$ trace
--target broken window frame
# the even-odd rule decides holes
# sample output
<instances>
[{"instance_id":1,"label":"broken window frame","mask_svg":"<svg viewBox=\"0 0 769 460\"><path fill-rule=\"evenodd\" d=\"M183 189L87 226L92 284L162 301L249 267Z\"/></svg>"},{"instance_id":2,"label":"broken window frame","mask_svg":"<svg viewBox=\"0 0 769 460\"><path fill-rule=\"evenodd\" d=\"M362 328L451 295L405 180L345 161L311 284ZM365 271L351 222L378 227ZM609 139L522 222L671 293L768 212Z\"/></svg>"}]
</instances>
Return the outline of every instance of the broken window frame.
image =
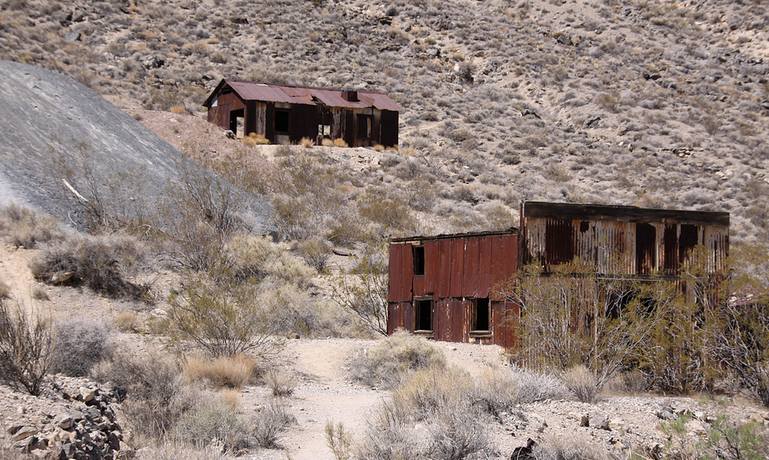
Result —
<instances>
[{"instance_id":1,"label":"broken window frame","mask_svg":"<svg viewBox=\"0 0 769 460\"><path fill-rule=\"evenodd\" d=\"M276 108L274 114L274 123L275 133L285 135L289 134L290 128L290 110L286 109ZM285 130L279 129L278 118L279 114L285 114ZM281 125L283 124L281 121Z\"/></svg>"},{"instance_id":2,"label":"broken window frame","mask_svg":"<svg viewBox=\"0 0 769 460\"><path fill-rule=\"evenodd\" d=\"M433 320L434 300L429 297L422 297L420 298L414 298L413 302L414 314L414 332L425 333L433 333ZM425 325L429 322L429 329L425 329L420 327ZM427 320L425 322L424 313L427 313ZM426 311L423 309L427 308Z\"/></svg>"},{"instance_id":3,"label":"broken window frame","mask_svg":"<svg viewBox=\"0 0 769 460\"><path fill-rule=\"evenodd\" d=\"M424 246L420 244L421 245L412 245L412 250L413 272L414 276L425 276L425 250Z\"/></svg>"},{"instance_id":4,"label":"broken window frame","mask_svg":"<svg viewBox=\"0 0 769 460\"><path fill-rule=\"evenodd\" d=\"M491 304L490 300L487 296L486 298L476 298L472 299L472 309L470 321L470 335L491 335ZM478 315L480 308L484 308L486 312L485 318L486 328L479 328L478 321ZM485 303L485 308L480 306Z\"/></svg>"}]
</instances>

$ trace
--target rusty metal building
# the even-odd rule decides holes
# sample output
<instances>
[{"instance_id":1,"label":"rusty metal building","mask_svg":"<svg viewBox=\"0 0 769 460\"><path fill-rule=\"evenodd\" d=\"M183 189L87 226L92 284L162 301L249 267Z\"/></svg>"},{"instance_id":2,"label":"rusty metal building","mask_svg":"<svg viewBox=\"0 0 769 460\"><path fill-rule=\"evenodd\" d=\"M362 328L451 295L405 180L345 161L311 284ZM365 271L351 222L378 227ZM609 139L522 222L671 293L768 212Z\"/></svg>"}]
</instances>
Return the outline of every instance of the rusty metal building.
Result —
<instances>
[{"instance_id":1,"label":"rusty metal building","mask_svg":"<svg viewBox=\"0 0 769 460\"><path fill-rule=\"evenodd\" d=\"M492 343L507 347L514 346L515 319L519 316L515 306L494 296L493 286L511 277L517 270L519 240L516 228L502 232L487 232L392 239L390 246L388 310L388 334L400 327L437 340L447 341Z\"/></svg>"},{"instance_id":2,"label":"rusty metal building","mask_svg":"<svg viewBox=\"0 0 769 460\"><path fill-rule=\"evenodd\" d=\"M718 212L647 209L630 206L588 205L529 201L522 203L520 215L522 233L521 264L540 263L546 272L550 266L578 260L591 266L598 274L607 276L662 277L677 276L696 246L703 246L707 254L707 272L715 272L724 268L729 249L729 213Z\"/></svg>"},{"instance_id":3,"label":"rusty metal building","mask_svg":"<svg viewBox=\"0 0 769 460\"><path fill-rule=\"evenodd\" d=\"M316 141L323 139L344 139L349 146L372 146L378 144L387 147L398 146L398 127L400 106L387 95L371 91L339 90L285 86L223 79L212 92L204 104L208 111L208 121L241 136L253 133L263 136L273 144L298 143L303 137Z\"/></svg>"},{"instance_id":4,"label":"rusty metal building","mask_svg":"<svg viewBox=\"0 0 769 460\"><path fill-rule=\"evenodd\" d=\"M517 342L516 332L520 310L518 306L495 296L495 287L512 277L523 265L538 264L545 274L556 265L575 262L587 263L601 277L614 278L665 279L676 278L687 264L695 248L704 248L708 272L715 273L725 267L729 246L729 213L714 212L647 209L629 206L587 205L528 201L521 204L520 228L502 232L487 232L392 239L390 246L388 309L388 333L401 328L438 340L449 341L491 343L513 348Z\"/></svg>"}]
</instances>

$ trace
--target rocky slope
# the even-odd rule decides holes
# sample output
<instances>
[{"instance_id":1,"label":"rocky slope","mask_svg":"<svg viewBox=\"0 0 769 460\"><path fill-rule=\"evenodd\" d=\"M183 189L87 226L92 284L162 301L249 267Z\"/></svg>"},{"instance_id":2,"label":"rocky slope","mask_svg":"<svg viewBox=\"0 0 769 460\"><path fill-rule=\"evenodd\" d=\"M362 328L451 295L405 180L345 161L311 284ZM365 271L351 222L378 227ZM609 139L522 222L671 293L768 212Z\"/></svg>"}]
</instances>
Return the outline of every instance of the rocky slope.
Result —
<instances>
[{"instance_id":1,"label":"rocky slope","mask_svg":"<svg viewBox=\"0 0 769 460\"><path fill-rule=\"evenodd\" d=\"M203 171L170 145L94 92L65 75L32 66L0 60L0 131L4 134L0 146L0 202L17 201L42 209L69 224L84 225L88 210L136 218L149 216L158 209L158 203L172 184L181 180L192 171ZM266 223L268 209L265 204L256 202L257 223Z\"/></svg>"},{"instance_id":2,"label":"rocky slope","mask_svg":"<svg viewBox=\"0 0 769 460\"><path fill-rule=\"evenodd\" d=\"M250 3L241 0L144 2L76 2L17 0L0 5L0 57L61 69L100 91L164 111L175 105L195 111L218 78L225 76L325 85L374 87L391 92L404 107L402 144L416 164L411 168L439 198L435 211L446 227L463 228L500 209L514 214L521 198L621 203L732 211L736 239L769 239L763 224L769 217L763 198L769 191L767 136L769 127L768 36L769 15L759 2L701 1L507 1L429 0L370 3L359 0L268 1L255 14Z\"/></svg>"}]
</instances>

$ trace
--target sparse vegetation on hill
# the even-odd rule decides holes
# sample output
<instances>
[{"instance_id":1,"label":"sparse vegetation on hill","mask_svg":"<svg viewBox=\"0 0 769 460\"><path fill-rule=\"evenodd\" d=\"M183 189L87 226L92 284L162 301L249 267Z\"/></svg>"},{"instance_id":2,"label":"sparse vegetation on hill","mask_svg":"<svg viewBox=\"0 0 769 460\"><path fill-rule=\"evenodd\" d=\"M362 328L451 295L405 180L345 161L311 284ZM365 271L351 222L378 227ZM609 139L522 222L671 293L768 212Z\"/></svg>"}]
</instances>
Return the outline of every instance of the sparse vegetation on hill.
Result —
<instances>
[{"instance_id":1,"label":"sparse vegetation on hill","mask_svg":"<svg viewBox=\"0 0 769 460\"><path fill-rule=\"evenodd\" d=\"M401 150L413 153L381 167L369 178L400 194L412 188L396 176L415 170L441 197L435 209L435 227L487 225L485 217L495 208L514 213L521 198L538 198L732 210L736 237L768 239L761 224L768 215L759 198L767 194L766 160L767 99L767 13L760 3L719 1L686 4L670 1L488 2L468 8L464 1L394 1L377 5L359 0L336 2L268 2L256 19L244 14L241 0L225 0L213 8L207 3L147 2L122 6L107 2L62 3L27 0L3 4L0 57L64 70L102 93L136 101L151 109L196 112L210 89L223 76L324 86L367 86L386 90L403 104Z\"/></svg>"}]
</instances>

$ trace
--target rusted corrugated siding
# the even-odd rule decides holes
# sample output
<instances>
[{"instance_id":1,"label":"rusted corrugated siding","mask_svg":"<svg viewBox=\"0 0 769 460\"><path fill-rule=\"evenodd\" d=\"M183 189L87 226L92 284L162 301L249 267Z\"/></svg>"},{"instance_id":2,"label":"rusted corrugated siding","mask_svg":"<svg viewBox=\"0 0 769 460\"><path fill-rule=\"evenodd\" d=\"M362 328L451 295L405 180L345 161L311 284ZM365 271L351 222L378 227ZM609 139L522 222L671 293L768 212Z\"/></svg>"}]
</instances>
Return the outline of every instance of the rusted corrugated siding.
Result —
<instances>
[{"instance_id":1,"label":"rusted corrugated siding","mask_svg":"<svg viewBox=\"0 0 769 460\"><path fill-rule=\"evenodd\" d=\"M548 205L538 202L533 216L528 213L524 203L522 219L523 233L524 263L537 262L544 265L546 270L559 263L580 260L593 266L599 274L613 275L676 275L697 245L703 245L707 248L710 260L708 269L712 272L723 269L728 250L728 214L685 211L652 210L624 207L580 206L552 205L552 215L547 215ZM566 220L561 214L566 214L570 220Z\"/></svg>"},{"instance_id":2,"label":"rusted corrugated siding","mask_svg":"<svg viewBox=\"0 0 769 460\"><path fill-rule=\"evenodd\" d=\"M245 109L246 105L245 104L236 93L221 94L217 99L217 107L211 107L207 116L208 121L226 130L230 129L230 113L235 110Z\"/></svg>"},{"instance_id":3,"label":"rusted corrugated siding","mask_svg":"<svg viewBox=\"0 0 769 460\"><path fill-rule=\"evenodd\" d=\"M519 318L519 308L513 303L501 301L493 301L491 304L491 315L492 343L508 348L513 347L517 345L517 338L516 334Z\"/></svg>"},{"instance_id":4,"label":"rusted corrugated siding","mask_svg":"<svg viewBox=\"0 0 769 460\"><path fill-rule=\"evenodd\" d=\"M507 234L465 235L455 237L397 242L390 245L390 269L388 327L388 333L401 326L413 331L414 317L413 298L433 298L433 339L448 341L465 341L479 340L485 343L511 344L514 340L514 325L502 319L517 311L512 305L494 301L490 306L490 335L471 336L470 330L475 298L487 298L495 284L506 280L513 276L518 267L518 237L516 233ZM415 245L424 247L425 275L413 276L413 262L412 249ZM410 302L404 302L407 296Z\"/></svg>"}]
</instances>

